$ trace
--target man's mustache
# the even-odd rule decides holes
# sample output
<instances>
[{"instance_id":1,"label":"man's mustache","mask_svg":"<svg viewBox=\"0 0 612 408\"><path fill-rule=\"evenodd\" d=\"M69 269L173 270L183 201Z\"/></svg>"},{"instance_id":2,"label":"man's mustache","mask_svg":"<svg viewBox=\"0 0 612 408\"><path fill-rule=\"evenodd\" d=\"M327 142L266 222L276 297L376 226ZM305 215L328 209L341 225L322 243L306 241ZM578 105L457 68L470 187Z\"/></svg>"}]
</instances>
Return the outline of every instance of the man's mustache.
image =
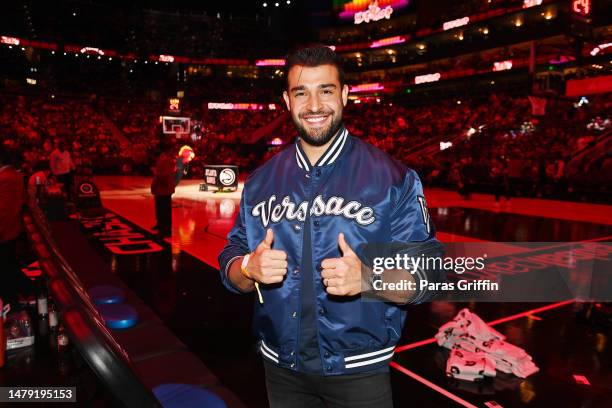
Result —
<instances>
[{"instance_id":1,"label":"man's mustache","mask_svg":"<svg viewBox=\"0 0 612 408\"><path fill-rule=\"evenodd\" d=\"M317 111L319 112L307 111L309 112L300 113L299 117L302 118L306 117L307 116L315 116L326 115L330 115L334 113L333 111Z\"/></svg>"}]
</instances>

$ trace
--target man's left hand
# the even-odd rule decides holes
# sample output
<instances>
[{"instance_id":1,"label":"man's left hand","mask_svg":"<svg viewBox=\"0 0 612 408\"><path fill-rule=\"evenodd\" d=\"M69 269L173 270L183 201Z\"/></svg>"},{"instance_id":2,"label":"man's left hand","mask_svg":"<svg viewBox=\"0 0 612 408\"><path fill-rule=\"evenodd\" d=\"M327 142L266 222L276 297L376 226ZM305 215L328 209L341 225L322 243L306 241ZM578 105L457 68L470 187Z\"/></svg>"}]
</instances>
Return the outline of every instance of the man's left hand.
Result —
<instances>
[{"instance_id":1,"label":"man's left hand","mask_svg":"<svg viewBox=\"0 0 612 408\"><path fill-rule=\"evenodd\" d=\"M328 294L342 296L351 296L359 294L362 290L361 267L361 261L345 240L344 234L340 233L338 237L338 243L342 254L342 258L332 258L324 259L321 264L322 270L321 275Z\"/></svg>"}]
</instances>

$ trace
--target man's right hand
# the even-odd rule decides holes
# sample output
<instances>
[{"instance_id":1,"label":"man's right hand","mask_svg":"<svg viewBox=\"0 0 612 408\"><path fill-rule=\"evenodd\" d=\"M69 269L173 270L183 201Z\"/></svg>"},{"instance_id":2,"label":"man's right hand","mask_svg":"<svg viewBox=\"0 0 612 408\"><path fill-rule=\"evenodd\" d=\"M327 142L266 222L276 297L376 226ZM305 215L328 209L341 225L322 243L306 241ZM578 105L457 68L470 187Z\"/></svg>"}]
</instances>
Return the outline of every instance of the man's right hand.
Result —
<instances>
[{"instance_id":1,"label":"man's right hand","mask_svg":"<svg viewBox=\"0 0 612 408\"><path fill-rule=\"evenodd\" d=\"M244 276L251 280L265 284L270 284L282 282L287 272L287 255L285 251L271 249L274 238L273 229L267 229L265 238L257 247L250 257L245 269L241 271Z\"/></svg>"}]
</instances>

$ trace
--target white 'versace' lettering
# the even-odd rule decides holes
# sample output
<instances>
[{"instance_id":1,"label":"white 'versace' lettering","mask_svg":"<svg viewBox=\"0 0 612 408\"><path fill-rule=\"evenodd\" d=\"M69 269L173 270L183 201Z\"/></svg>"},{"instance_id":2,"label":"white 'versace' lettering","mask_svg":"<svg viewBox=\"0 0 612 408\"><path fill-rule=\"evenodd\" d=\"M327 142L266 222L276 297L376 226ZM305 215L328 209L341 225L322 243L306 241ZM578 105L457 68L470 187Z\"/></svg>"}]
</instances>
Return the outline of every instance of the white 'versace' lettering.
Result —
<instances>
[{"instance_id":1,"label":"white 'versace' lettering","mask_svg":"<svg viewBox=\"0 0 612 408\"><path fill-rule=\"evenodd\" d=\"M326 201L319 194L313 201L309 214L313 216L331 215L338 216L342 216L348 219L353 219L361 225L368 225L374 222L375 218L373 209L364 205L357 201L350 201L346 203L343 197L332 196ZM287 195L278 203L276 195L271 195L268 199L260 202L255 205L250 213L255 217L259 217L264 227L266 227L271 223L277 223L283 219L305 221L309 201L304 201L297 205Z\"/></svg>"}]
</instances>

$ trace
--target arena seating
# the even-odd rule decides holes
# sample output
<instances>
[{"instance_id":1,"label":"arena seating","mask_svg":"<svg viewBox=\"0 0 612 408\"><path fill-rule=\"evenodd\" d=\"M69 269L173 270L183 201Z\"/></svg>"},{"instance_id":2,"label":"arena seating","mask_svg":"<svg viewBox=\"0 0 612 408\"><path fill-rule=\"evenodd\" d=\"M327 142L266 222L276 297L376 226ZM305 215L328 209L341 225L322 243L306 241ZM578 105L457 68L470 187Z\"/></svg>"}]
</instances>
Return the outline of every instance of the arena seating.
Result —
<instances>
[{"instance_id":1,"label":"arena seating","mask_svg":"<svg viewBox=\"0 0 612 408\"><path fill-rule=\"evenodd\" d=\"M577 107L571 101L549 100L545 116L533 116L527 95L492 94L487 97L451 99L424 106L410 107L391 101L358 104L351 102L345 111L345 122L353 134L390 153L397 159L416 169L428 185L461 189L465 185L485 191L500 180L507 184L510 180L519 181L511 187L523 195L563 195L581 186L572 186L573 173L569 179L564 168L577 152L597 143L601 135L610 128L610 95L591 99L590 103ZM62 138L69 142L73 159L77 165L92 166L98 172L130 173L136 170L147 174L155 157L162 137L158 121L160 114L164 114L163 105L157 102L89 97L83 98L3 95L2 99L0 136L4 145L21 148L26 172L49 156L54 138ZM244 171L251 171L277 150L261 143L258 149L244 145L253 133L279 117L285 110L209 110L204 102L190 98L182 113L201 124L201 139L181 141L165 136L165 140L177 144L188 142L195 146L196 158L192 164L192 175L199 178L204 163L236 164ZM277 131L271 133L268 141L277 136L285 143L290 143L297 134L288 116ZM592 191L605 191L605 184L588 185ZM122 137L132 145L129 149L121 148ZM441 151L440 142L449 148Z\"/></svg>"}]
</instances>

